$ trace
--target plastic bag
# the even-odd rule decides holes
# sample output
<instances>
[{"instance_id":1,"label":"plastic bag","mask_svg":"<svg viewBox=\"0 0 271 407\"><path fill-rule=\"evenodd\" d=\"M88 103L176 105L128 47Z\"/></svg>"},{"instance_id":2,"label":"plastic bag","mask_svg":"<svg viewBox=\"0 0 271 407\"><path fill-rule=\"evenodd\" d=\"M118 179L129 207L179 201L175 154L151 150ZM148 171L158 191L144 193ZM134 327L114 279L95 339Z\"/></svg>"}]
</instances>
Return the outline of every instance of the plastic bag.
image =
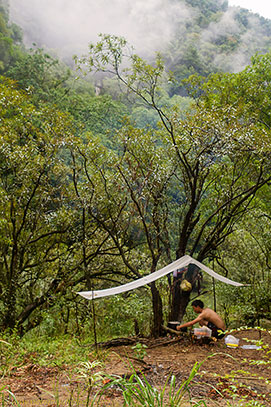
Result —
<instances>
[{"instance_id":1,"label":"plastic bag","mask_svg":"<svg viewBox=\"0 0 271 407\"><path fill-rule=\"evenodd\" d=\"M225 343L227 347L233 348L238 347L239 343L239 339L234 337L235 336L229 335L228 334L225 338Z\"/></svg>"}]
</instances>

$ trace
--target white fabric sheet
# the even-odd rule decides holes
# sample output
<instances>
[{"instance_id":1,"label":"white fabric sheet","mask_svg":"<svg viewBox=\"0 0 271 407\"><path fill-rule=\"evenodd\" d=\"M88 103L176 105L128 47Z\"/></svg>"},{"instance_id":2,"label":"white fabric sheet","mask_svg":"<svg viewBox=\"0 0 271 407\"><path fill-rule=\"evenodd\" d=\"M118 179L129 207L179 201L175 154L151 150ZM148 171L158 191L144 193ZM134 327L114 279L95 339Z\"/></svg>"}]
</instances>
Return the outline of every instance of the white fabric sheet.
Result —
<instances>
[{"instance_id":1,"label":"white fabric sheet","mask_svg":"<svg viewBox=\"0 0 271 407\"><path fill-rule=\"evenodd\" d=\"M244 286L244 284L239 283L222 276L216 273L212 270L198 261L187 255L177 260L161 269L146 276L131 282L112 288L94 291L86 291L78 292L78 294L85 298L89 300L108 296L119 294L148 284L176 270L184 267L191 263L197 265L201 269L216 279L223 282L237 287Z\"/></svg>"}]
</instances>

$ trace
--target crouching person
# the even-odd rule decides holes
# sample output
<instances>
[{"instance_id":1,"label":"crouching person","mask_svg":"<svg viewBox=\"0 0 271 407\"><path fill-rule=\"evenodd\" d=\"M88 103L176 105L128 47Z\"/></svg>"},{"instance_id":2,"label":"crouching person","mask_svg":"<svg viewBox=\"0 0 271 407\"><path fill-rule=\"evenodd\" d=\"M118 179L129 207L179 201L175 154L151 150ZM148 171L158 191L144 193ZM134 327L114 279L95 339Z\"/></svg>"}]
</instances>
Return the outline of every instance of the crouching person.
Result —
<instances>
[{"instance_id":1,"label":"crouching person","mask_svg":"<svg viewBox=\"0 0 271 407\"><path fill-rule=\"evenodd\" d=\"M183 328L192 326L197 323L201 326L207 326L212 332L212 336L219 339L223 338L225 334L224 332L226 328L225 324L221 317L213 310L209 308L204 308L204 303L200 300L196 300L192 302L192 306L195 313L199 314L198 317L193 320L186 323L180 325L176 327L177 330L181 330Z\"/></svg>"}]
</instances>

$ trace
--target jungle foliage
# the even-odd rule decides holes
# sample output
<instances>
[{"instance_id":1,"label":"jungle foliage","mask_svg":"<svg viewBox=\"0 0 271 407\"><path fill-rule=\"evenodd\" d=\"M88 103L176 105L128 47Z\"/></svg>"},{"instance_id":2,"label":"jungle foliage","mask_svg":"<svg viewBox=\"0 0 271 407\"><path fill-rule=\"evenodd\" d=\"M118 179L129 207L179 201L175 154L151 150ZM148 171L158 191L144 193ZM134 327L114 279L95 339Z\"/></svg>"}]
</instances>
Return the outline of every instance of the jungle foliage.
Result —
<instances>
[{"instance_id":1,"label":"jungle foliage","mask_svg":"<svg viewBox=\"0 0 271 407\"><path fill-rule=\"evenodd\" d=\"M0 324L3 329L15 329L22 335L34 328L44 330L52 335L60 331L81 333L94 319L104 334L119 335L137 330L159 336L165 319L183 319L191 293L180 290L180 281L164 279L122 297L102 300L94 306L77 296L76 291L103 288L124 283L152 272L187 253L209 264L222 274L251 285L241 291L218 285L219 300L229 324L244 321L252 325L271 318L268 291L270 280L270 136L270 113L271 53L252 57L250 65L239 73L214 73L207 77L195 74L182 82L181 87L187 96L173 95L171 85L188 76L191 72L178 76L167 70L167 62L159 54L151 64L133 53L126 39L102 34L99 43L90 45L89 54L76 60L78 66L101 72L104 84L98 91L92 76L77 73L39 48L26 51L17 47L21 40L17 29L8 23L6 9L1 9L2 34L9 38L10 47L5 48L0 85L0 214ZM200 275L190 277L194 295L200 295ZM207 7L206 18L218 12L211 1L199 2ZM192 7L199 7L199 3L190 1Z\"/></svg>"}]
</instances>

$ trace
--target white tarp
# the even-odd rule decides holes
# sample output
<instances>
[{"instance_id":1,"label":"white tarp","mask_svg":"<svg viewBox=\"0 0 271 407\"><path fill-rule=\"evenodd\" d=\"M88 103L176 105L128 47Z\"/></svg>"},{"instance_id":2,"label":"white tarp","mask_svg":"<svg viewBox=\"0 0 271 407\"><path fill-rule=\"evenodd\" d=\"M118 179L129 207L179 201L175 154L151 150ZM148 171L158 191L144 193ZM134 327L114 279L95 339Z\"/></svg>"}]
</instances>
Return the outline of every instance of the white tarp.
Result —
<instances>
[{"instance_id":1,"label":"white tarp","mask_svg":"<svg viewBox=\"0 0 271 407\"><path fill-rule=\"evenodd\" d=\"M89 300L118 294L146 285L172 272L177 269L181 269L191 263L197 265L201 269L216 279L223 282L237 287L243 286L245 285L231 280L218 274L198 261L187 255L177 260L161 269L146 276L126 284L115 287L112 288L94 291L86 291L78 292L78 294Z\"/></svg>"}]
</instances>

